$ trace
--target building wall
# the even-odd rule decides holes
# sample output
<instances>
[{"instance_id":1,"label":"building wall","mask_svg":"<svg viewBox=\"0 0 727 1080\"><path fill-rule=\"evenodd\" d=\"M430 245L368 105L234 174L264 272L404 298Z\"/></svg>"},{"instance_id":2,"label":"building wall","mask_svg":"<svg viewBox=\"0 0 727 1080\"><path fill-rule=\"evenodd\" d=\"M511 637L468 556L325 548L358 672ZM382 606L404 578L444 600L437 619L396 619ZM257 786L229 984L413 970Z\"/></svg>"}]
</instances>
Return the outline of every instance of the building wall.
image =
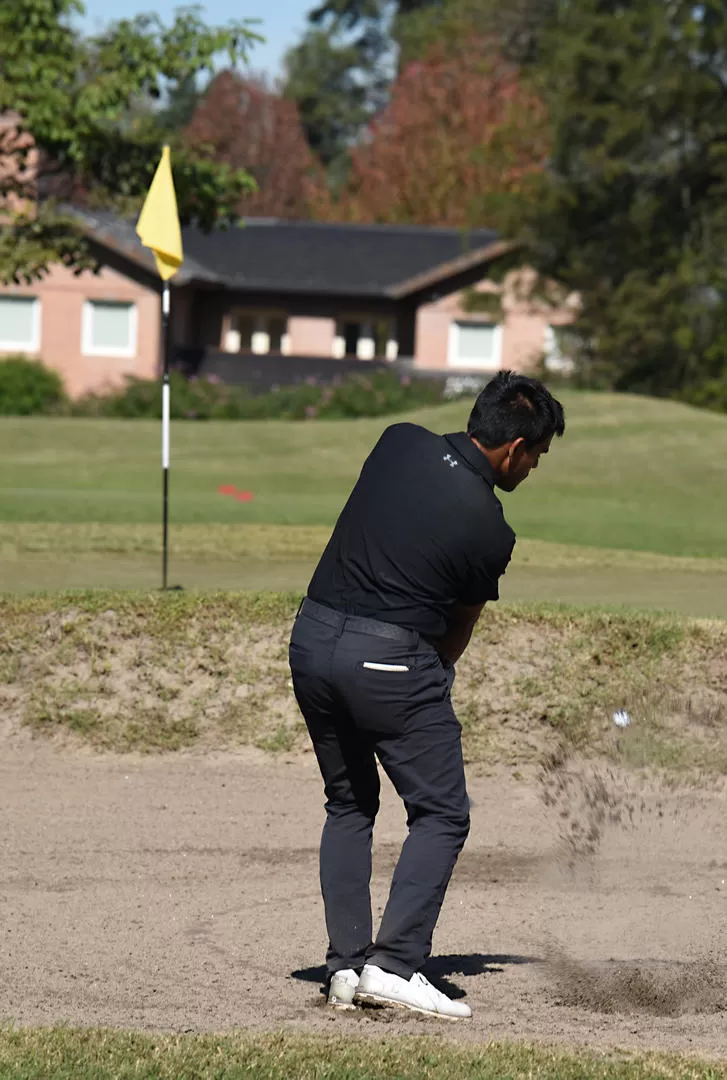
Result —
<instances>
[{"instance_id":1,"label":"building wall","mask_svg":"<svg viewBox=\"0 0 727 1080\"><path fill-rule=\"evenodd\" d=\"M498 367L528 370L546 349L546 334L548 326L559 325L572 320L573 312L565 307L555 310L525 303L515 296L514 281L505 282L502 306L504 317L500 323ZM451 353L451 326L457 322L499 322L496 318L481 312L468 312L464 307L465 293L458 292L421 306L417 312L415 347L415 360L418 366L435 370L457 365ZM476 291L486 293L496 292L496 287L485 279L475 287Z\"/></svg>"},{"instance_id":2,"label":"building wall","mask_svg":"<svg viewBox=\"0 0 727 1080\"><path fill-rule=\"evenodd\" d=\"M36 296L40 303L40 345L35 353L15 348L0 348L0 355L21 352L38 357L48 366L61 374L69 394L77 396L85 392L121 384L125 375L153 377L158 373L160 352L160 302L158 293L105 266L97 276L87 271L77 277L65 267L54 265L43 280L28 286L0 286L0 295ZM136 307L136 348L133 356L85 355L83 347L83 314L85 300L101 300L133 303Z\"/></svg>"},{"instance_id":3,"label":"building wall","mask_svg":"<svg viewBox=\"0 0 727 1080\"><path fill-rule=\"evenodd\" d=\"M334 338L336 334L336 322L335 318L293 316L288 319L288 332L290 339L290 354L294 355L327 357L332 355Z\"/></svg>"}]
</instances>

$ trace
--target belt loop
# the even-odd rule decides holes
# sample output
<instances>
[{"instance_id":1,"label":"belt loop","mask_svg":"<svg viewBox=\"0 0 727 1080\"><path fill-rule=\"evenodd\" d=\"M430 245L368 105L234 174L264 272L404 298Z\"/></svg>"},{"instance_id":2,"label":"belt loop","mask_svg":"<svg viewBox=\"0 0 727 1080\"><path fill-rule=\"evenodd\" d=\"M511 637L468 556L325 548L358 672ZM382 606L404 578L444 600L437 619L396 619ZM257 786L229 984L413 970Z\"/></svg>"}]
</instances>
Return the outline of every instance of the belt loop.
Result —
<instances>
[{"instance_id":1,"label":"belt loop","mask_svg":"<svg viewBox=\"0 0 727 1080\"><path fill-rule=\"evenodd\" d=\"M304 596L301 600L298 607L296 614L296 619L298 618L305 602L306 597Z\"/></svg>"}]
</instances>

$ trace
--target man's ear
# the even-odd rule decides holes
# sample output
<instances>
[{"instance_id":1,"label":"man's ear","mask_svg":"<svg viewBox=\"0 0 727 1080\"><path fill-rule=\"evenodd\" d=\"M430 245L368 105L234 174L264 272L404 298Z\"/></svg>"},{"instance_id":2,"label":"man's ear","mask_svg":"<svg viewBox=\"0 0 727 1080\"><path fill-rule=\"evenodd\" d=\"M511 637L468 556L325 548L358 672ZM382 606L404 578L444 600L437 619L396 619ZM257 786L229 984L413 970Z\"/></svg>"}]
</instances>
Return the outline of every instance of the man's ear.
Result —
<instances>
[{"instance_id":1,"label":"man's ear","mask_svg":"<svg viewBox=\"0 0 727 1080\"><path fill-rule=\"evenodd\" d=\"M526 449L525 441L523 437L518 437L508 445L506 459L508 463L508 470L512 465L514 461L516 464L522 454Z\"/></svg>"}]
</instances>

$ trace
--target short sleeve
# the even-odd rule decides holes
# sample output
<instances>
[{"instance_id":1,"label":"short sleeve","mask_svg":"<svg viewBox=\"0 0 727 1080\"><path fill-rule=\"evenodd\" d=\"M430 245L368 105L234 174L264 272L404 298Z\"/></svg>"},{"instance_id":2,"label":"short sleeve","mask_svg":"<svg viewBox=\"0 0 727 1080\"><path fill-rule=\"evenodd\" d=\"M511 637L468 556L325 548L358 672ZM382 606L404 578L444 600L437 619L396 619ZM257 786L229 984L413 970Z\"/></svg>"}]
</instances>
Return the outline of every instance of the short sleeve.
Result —
<instances>
[{"instance_id":1,"label":"short sleeve","mask_svg":"<svg viewBox=\"0 0 727 1080\"><path fill-rule=\"evenodd\" d=\"M508 529L509 534L498 537L496 542L486 542L474 547L467 555L466 568L462 589L458 598L460 602L469 605L473 605L499 600L499 580L505 572L510 561L515 543L515 535Z\"/></svg>"}]
</instances>

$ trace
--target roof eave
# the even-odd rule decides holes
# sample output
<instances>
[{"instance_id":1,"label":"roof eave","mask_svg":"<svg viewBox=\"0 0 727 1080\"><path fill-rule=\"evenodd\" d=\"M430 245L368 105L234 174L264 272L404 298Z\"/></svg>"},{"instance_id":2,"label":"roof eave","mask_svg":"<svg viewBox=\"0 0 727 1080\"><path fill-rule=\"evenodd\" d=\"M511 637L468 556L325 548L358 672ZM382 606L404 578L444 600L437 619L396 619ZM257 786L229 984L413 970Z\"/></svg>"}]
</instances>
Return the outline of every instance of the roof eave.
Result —
<instances>
[{"instance_id":1,"label":"roof eave","mask_svg":"<svg viewBox=\"0 0 727 1080\"><path fill-rule=\"evenodd\" d=\"M77 213L73 215L80 230L94 243L100 247L105 248L155 277L158 275L151 251L145 251L137 245L131 246L124 243L114 237L109 236L105 229L92 224L81 214ZM220 278L213 275L206 271L202 275L190 269L185 270L184 262L169 284L184 285L199 281L204 281L209 284L217 285L222 283Z\"/></svg>"},{"instance_id":2,"label":"roof eave","mask_svg":"<svg viewBox=\"0 0 727 1080\"><path fill-rule=\"evenodd\" d=\"M337 296L345 297L358 296L368 299L387 300L392 299L386 286L379 286L367 289L353 289L349 287L337 287L331 284L324 285L312 284L284 284L262 281L242 280L231 277L224 277L218 282L230 291L278 293L291 296L302 295L318 297Z\"/></svg>"},{"instance_id":3,"label":"roof eave","mask_svg":"<svg viewBox=\"0 0 727 1080\"><path fill-rule=\"evenodd\" d=\"M395 300L401 300L430 288L480 265L485 265L522 246L519 242L502 240L476 249L388 288L384 294L389 298Z\"/></svg>"}]
</instances>

